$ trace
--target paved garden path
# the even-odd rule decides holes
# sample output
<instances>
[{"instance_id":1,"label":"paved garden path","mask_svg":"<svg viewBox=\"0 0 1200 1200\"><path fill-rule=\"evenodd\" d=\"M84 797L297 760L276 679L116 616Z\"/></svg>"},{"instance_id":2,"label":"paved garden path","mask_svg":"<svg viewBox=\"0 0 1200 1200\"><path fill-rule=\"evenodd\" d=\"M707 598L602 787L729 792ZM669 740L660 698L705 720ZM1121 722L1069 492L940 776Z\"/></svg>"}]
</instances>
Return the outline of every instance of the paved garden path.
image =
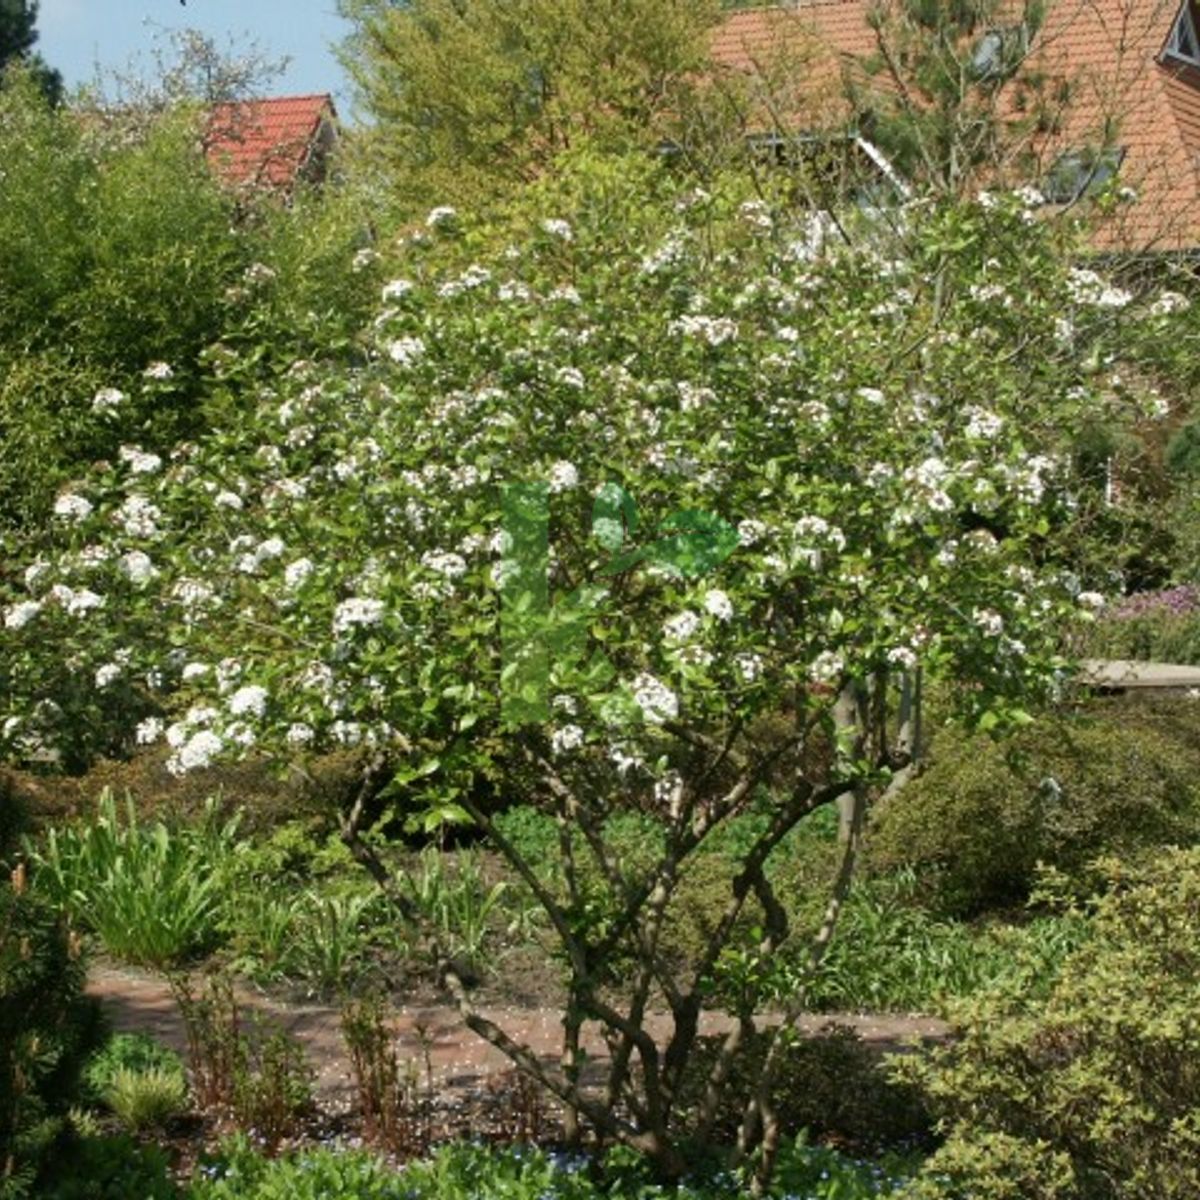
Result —
<instances>
[{"instance_id":1,"label":"paved garden path","mask_svg":"<svg viewBox=\"0 0 1200 1200\"><path fill-rule=\"evenodd\" d=\"M441 1091L475 1095L510 1069L509 1060L465 1027L456 1009L448 1006L405 1004L395 1010L398 1044L421 1064L423 1039L428 1046L435 1086ZM324 1105L338 1107L350 1104L352 1087L336 1006L316 1003L280 1003L247 989L238 992L246 1008L280 1023L301 1042L314 1069L317 1097ZM187 1047L179 1009L164 979L151 974L102 964L92 967L88 992L100 999L116 1031L148 1033L183 1053ZM948 1035L948 1026L935 1018L901 1015L820 1014L803 1018L800 1028L811 1034L832 1022L853 1028L865 1042L882 1050L900 1049L908 1040L941 1041ZM483 1007L516 1040L543 1057L556 1058L562 1031L558 1011L547 1008ZM586 1040L589 1056L604 1059L606 1047L594 1029ZM715 1013L701 1025L703 1033L719 1033L728 1025ZM669 1029L669 1016L651 1020L651 1032L664 1038Z\"/></svg>"}]
</instances>

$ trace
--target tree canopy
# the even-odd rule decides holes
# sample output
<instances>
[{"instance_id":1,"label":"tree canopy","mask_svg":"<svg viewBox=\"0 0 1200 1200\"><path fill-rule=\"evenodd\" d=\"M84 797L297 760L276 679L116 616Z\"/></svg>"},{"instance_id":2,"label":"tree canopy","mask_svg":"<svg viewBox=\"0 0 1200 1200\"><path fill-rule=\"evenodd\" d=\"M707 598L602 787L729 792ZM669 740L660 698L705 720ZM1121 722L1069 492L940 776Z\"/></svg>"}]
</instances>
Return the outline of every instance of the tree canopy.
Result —
<instances>
[{"instance_id":1,"label":"tree canopy","mask_svg":"<svg viewBox=\"0 0 1200 1200\"><path fill-rule=\"evenodd\" d=\"M31 52L38 38L36 27L38 8L37 0L0 0L0 72L13 61L26 63L34 74L43 93L53 102L57 102L62 93L62 80L60 74L48 66L40 56Z\"/></svg>"},{"instance_id":2,"label":"tree canopy","mask_svg":"<svg viewBox=\"0 0 1200 1200\"><path fill-rule=\"evenodd\" d=\"M384 0L342 0L341 11L355 26L343 56L366 112L376 120L375 145L402 191L427 204L476 200L536 177L560 153L587 138L600 145L654 145L678 111L681 94L707 59L707 32L720 13L712 0L472 0L421 0L400 4Z\"/></svg>"}]
</instances>

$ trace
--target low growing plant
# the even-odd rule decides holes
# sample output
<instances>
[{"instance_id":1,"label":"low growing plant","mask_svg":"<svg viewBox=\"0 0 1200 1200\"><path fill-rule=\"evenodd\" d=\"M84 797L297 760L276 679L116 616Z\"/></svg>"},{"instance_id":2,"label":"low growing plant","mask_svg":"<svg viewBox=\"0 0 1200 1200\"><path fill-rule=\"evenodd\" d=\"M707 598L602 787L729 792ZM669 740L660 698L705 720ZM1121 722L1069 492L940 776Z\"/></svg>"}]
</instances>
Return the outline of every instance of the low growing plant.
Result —
<instances>
[{"instance_id":1,"label":"low growing plant","mask_svg":"<svg viewBox=\"0 0 1200 1200\"><path fill-rule=\"evenodd\" d=\"M172 987L183 1017L188 1044L192 1088L198 1107L215 1115L232 1117L240 1128L252 1130L271 1148L295 1130L312 1105L312 1074L301 1046L286 1031L260 1019L257 1014L244 1014L228 976L210 975L198 994L187 977L174 977Z\"/></svg>"},{"instance_id":2,"label":"low growing plant","mask_svg":"<svg viewBox=\"0 0 1200 1200\"><path fill-rule=\"evenodd\" d=\"M131 962L159 968L171 967L211 949L221 937L221 920L226 897L223 873L238 850L237 817L221 822L211 801L201 822L173 829L160 821L151 826L140 825L132 800L127 798L123 817L110 791L102 794L96 819L88 824L50 830L41 848L29 843L26 848L35 867L36 888L96 935L110 954Z\"/></svg>"},{"instance_id":3,"label":"low growing plant","mask_svg":"<svg viewBox=\"0 0 1200 1200\"><path fill-rule=\"evenodd\" d=\"M138 1133L150 1128L160 1127L184 1111L187 1105L187 1087L182 1071L159 1067L136 1070L123 1067L116 1070L103 1094L104 1101L131 1132Z\"/></svg>"},{"instance_id":4,"label":"low growing plant","mask_svg":"<svg viewBox=\"0 0 1200 1200\"><path fill-rule=\"evenodd\" d=\"M374 993L349 1001L343 1006L341 1018L342 1034L349 1054L366 1141L379 1148L408 1158L428 1151L432 1132L430 1122L432 1096L430 1075L426 1071L426 1087L422 1090L418 1065L411 1060L401 1063L394 1033L388 1022L388 1008L381 995Z\"/></svg>"}]
</instances>

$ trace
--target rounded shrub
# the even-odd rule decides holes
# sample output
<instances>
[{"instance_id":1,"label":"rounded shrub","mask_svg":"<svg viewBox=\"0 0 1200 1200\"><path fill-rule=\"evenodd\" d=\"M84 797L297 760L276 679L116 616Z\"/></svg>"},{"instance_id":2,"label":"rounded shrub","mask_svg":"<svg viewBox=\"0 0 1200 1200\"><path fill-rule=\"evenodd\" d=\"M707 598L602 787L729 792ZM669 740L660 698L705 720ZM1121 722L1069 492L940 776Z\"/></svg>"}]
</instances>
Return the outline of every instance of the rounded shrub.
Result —
<instances>
[{"instance_id":1,"label":"rounded shrub","mask_svg":"<svg viewBox=\"0 0 1200 1200\"><path fill-rule=\"evenodd\" d=\"M958 1038L928 1059L910 1057L897 1064L899 1076L920 1086L948 1139L926 1164L920 1197L985 1197L989 1200L1142 1200L1190 1200L1200 1194L1200 913L1200 848L1167 850L1156 860L1137 869L1106 861L1107 890L1093 901L1092 939L1068 959L1047 997L1034 997L1021 979L955 1010Z\"/></svg>"},{"instance_id":2,"label":"rounded shrub","mask_svg":"<svg viewBox=\"0 0 1200 1200\"><path fill-rule=\"evenodd\" d=\"M1025 902L1041 862L1083 879L1088 862L1105 853L1130 854L1161 846L1193 842L1200 833L1200 709L1187 701L1154 705L1113 702L1080 714L1048 714L1003 744L984 736L945 732L934 741L930 769L873 814L867 861L874 872L912 866L936 879L937 899L947 912L969 915L994 907Z\"/></svg>"}]
</instances>

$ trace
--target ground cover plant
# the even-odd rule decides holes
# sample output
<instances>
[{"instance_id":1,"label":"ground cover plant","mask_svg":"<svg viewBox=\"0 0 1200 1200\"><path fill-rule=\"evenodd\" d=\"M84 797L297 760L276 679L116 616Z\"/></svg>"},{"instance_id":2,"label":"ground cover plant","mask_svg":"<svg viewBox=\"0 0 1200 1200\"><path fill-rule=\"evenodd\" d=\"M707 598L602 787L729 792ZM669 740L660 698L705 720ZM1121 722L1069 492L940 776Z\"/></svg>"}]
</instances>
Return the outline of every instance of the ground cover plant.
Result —
<instances>
[{"instance_id":1,"label":"ground cover plant","mask_svg":"<svg viewBox=\"0 0 1200 1200\"><path fill-rule=\"evenodd\" d=\"M737 178L703 191L683 187L661 166L584 158L493 227L440 207L393 249L377 315L351 355L299 362L258 388L230 351L226 378L249 390L222 428L163 456L134 448L71 485L35 558L6 576L0 676L9 705L0 728L8 755L165 741L179 774L231 756L267 754L297 763L328 749L358 756L357 788L339 812L343 840L423 946L469 1024L563 1102L569 1142L589 1132L640 1150L666 1179L684 1172L688 1139L705 1140L744 1044L765 1036L763 1065L744 1098L734 1158L757 1163L756 1187L766 1187L783 1136L771 1094L786 1053L788 1019L809 1002L855 864L866 799L895 787L912 765L914 671L942 680L958 714L987 732L1025 723L1028 698L1057 680L1060 625L1087 618L1099 600L1070 571L1072 522L1102 498L1074 473L1073 444L1085 415L1132 419L1155 399L1096 376L1119 307L1129 328L1161 335L1179 313L1066 264L1060 230L1030 224L1021 197L916 202L896 220L861 215L834 239ZM448 932L441 884L396 875L380 836L386 828L430 832L471 826L537 904L561 973L566 1032L559 1064L537 1061L476 1006L468 953L504 893L476 887ZM809 815L837 806L844 835L811 922L790 919L768 862ZM668 935L713 844L730 867L686 955ZM705 1005L734 1017L696 1108L679 1103ZM517 798L554 822L553 864L525 852L498 814ZM600 1022L612 1052L600 1095L580 1086L582 1022ZM320 900L315 926L356 930L356 899ZM673 1029L662 1047L645 1030L653 1004L669 1010ZM783 1000L783 1025L759 1027L763 1001ZM340 954L317 972L340 976L351 959ZM773 969L791 963L784 991Z\"/></svg>"}]
</instances>

